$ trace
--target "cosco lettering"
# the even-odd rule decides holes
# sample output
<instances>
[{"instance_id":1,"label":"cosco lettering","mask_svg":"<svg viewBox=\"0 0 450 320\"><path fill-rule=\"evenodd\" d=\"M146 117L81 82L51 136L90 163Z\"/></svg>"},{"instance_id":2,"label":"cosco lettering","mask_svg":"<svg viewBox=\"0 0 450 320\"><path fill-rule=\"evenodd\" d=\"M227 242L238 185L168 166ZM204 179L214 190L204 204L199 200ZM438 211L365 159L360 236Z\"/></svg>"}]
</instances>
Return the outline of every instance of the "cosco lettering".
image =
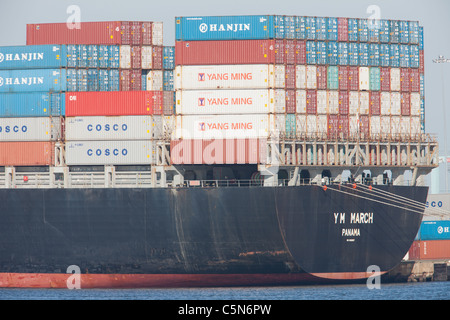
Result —
<instances>
[{"instance_id":1,"label":"cosco lettering","mask_svg":"<svg viewBox=\"0 0 450 320\"><path fill-rule=\"evenodd\" d=\"M23 125L22 128L16 125L12 127L10 126L6 126L4 127L0 126L0 132L8 133L12 132L17 133L21 131L21 132L26 133L28 129L27 130L27 126Z\"/></svg>"},{"instance_id":2,"label":"cosco lettering","mask_svg":"<svg viewBox=\"0 0 450 320\"><path fill-rule=\"evenodd\" d=\"M111 156L109 155L117 156L121 155L123 156L127 156L128 152L129 151L125 148L121 150L117 149L118 148L112 149L106 148L103 153L102 149L96 149L95 151L92 149L88 149L87 151L87 155L90 156L102 156L103 154L106 156Z\"/></svg>"}]
</instances>

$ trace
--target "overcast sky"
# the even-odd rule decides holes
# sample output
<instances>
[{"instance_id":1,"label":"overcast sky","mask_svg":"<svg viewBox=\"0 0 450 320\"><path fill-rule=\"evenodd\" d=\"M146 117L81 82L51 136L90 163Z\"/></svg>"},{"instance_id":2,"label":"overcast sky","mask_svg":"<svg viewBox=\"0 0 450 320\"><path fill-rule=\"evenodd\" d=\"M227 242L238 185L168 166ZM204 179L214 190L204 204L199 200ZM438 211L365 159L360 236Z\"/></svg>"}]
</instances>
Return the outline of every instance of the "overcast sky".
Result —
<instances>
[{"instance_id":1,"label":"overcast sky","mask_svg":"<svg viewBox=\"0 0 450 320\"><path fill-rule=\"evenodd\" d=\"M372 5L379 6L381 19L417 20L425 28L425 60L426 132L436 134L440 143L440 153L444 156L444 122L450 120L450 109L446 113L446 120L443 116L443 92L441 68L445 70L444 74L446 97L446 105L450 107L450 63L443 65L435 65L432 60L441 54L450 59L450 0L308 0L224 0L220 1L208 0L64 0L33 0L11 1L0 0L0 45L26 45L26 23L64 22L68 19L67 8L71 5L78 5L81 11L81 21L109 21L113 20L160 21L164 22L164 45L174 45L175 32L174 16L217 15L238 15L271 14L309 16L322 16L368 18L374 13L366 11ZM447 144L450 155L450 138L448 138Z\"/></svg>"}]
</instances>

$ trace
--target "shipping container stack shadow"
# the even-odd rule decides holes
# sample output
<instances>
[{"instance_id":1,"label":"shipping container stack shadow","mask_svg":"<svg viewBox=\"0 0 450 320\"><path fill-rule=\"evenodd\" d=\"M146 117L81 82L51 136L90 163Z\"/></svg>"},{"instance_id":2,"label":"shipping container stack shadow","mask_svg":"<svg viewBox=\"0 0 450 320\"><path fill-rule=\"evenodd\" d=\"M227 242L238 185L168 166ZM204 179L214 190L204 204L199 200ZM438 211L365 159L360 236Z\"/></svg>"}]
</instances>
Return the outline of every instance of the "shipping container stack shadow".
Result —
<instances>
[{"instance_id":1,"label":"shipping container stack shadow","mask_svg":"<svg viewBox=\"0 0 450 320\"><path fill-rule=\"evenodd\" d=\"M204 163L203 149L212 150L205 141L202 145L192 136L211 136L211 129L220 136L250 133L241 130L242 126L251 122L259 131L256 137L266 139L277 131L280 139L313 140L351 140L400 141L417 140L424 131L423 48L423 29L416 21L378 20L348 18L288 16L230 16L226 17L177 17L175 22L176 32L176 57L175 86L177 98L176 135L171 148L184 143L192 152L180 153L181 147L171 155L174 163ZM223 162L248 163L247 160L236 162L233 156L227 157L219 143L219 156L207 155L209 159ZM253 99L254 105L232 103L238 96L242 102L258 94L256 90L264 91L264 101ZM320 159L316 163L309 154L305 164L322 163ZM233 147L235 143L225 139L223 144ZM381 162L390 163L388 157L396 155L385 155ZM260 161L259 157L254 157L254 161Z\"/></svg>"},{"instance_id":2,"label":"shipping container stack shadow","mask_svg":"<svg viewBox=\"0 0 450 320\"><path fill-rule=\"evenodd\" d=\"M0 76L2 80L0 101L1 119L0 137L2 141L12 141L2 144L1 166L45 166L146 165L155 164L154 139L164 139L164 130L169 131L171 126L163 128L164 115L169 118L165 122L172 121L174 105L173 81L171 76L174 66L174 47L163 47L163 25L159 22L87 22L81 23L81 29L68 29L65 23L27 25L27 46L0 47ZM43 141L33 143L33 147L23 141ZM55 144L61 147L55 149Z\"/></svg>"}]
</instances>

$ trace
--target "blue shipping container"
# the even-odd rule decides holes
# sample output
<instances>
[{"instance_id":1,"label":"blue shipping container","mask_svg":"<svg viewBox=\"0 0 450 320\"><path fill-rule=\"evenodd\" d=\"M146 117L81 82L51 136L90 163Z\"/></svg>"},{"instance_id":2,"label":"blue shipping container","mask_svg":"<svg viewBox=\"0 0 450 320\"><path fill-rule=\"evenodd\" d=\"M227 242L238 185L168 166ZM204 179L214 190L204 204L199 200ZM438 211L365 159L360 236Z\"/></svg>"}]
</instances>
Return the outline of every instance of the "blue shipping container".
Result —
<instances>
[{"instance_id":1,"label":"blue shipping container","mask_svg":"<svg viewBox=\"0 0 450 320\"><path fill-rule=\"evenodd\" d=\"M275 29L274 16L262 15L251 15L247 16L209 16L187 17L176 17L176 40L180 41L197 40L231 40L254 39L273 39L275 36Z\"/></svg>"},{"instance_id":2,"label":"blue shipping container","mask_svg":"<svg viewBox=\"0 0 450 320\"><path fill-rule=\"evenodd\" d=\"M77 72L77 91L81 92L85 92L88 91L88 76L87 69L78 69Z\"/></svg>"},{"instance_id":3,"label":"blue shipping container","mask_svg":"<svg viewBox=\"0 0 450 320\"><path fill-rule=\"evenodd\" d=\"M284 19L284 33L285 39L295 39L296 37L296 17L294 16L285 16Z\"/></svg>"},{"instance_id":4,"label":"blue shipping container","mask_svg":"<svg viewBox=\"0 0 450 320\"><path fill-rule=\"evenodd\" d=\"M295 22L296 24L295 29L296 35L296 39L302 40L306 39L306 18L302 16L297 16L299 17L295 17Z\"/></svg>"},{"instance_id":5,"label":"blue shipping container","mask_svg":"<svg viewBox=\"0 0 450 320\"><path fill-rule=\"evenodd\" d=\"M369 42L373 42L376 43L380 42L380 20L370 19L368 21L369 41Z\"/></svg>"},{"instance_id":6,"label":"blue shipping container","mask_svg":"<svg viewBox=\"0 0 450 320\"><path fill-rule=\"evenodd\" d=\"M410 48L410 67L413 68L419 68L420 61L419 46L417 45L411 45Z\"/></svg>"},{"instance_id":7,"label":"blue shipping container","mask_svg":"<svg viewBox=\"0 0 450 320\"><path fill-rule=\"evenodd\" d=\"M120 65L120 47L117 45L111 45L113 46L109 46L109 60L108 67L118 69Z\"/></svg>"},{"instance_id":8,"label":"blue shipping container","mask_svg":"<svg viewBox=\"0 0 450 320\"><path fill-rule=\"evenodd\" d=\"M316 54L317 49L316 48L316 42L314 41L307 41L306 44L306 54L307 64L311 64L313 65L317 63Z\"/></svg>"},{"instance_id":9,"label":"blue shipping container","mask_svg":"<svg viewBox=\"0 0 450 320\"><path fill-rule=\"evenodd\" d=\"M316 38L316 21L315 17L306 17L306 39L309 40L315 40Z\"/></svg>"},{"instance_id":10,"label":"blue shipping container","mask_svg":"<svg viewBox=\"0 0 450 320\"><path fill-rule=\"evenodd\" d=\"M422 74L420 74L420 94L421 98L424 98L425 96L425 84L424 75Z\"/></svg>"},{"instance_id":11,"label":"blue shipping container","mask_svg":"<svg viewBox=\"0 0 450 320\"><path fill-rule=\"evenodd\" d=\"M412 21L410 22L409 23L409 43L412 44L419 44L419 23L416 21Z\"/></svg>"},{"instance_id":12,"label":"blue shipping container","mask_svg":"<svg viewBox=\"0 0 450 320\"><path fill-rule=\"evenodd\" d=\"M90 68L98 68L99 64L99 49L97 45L88 45L87 49L88 54L87 57L88 61L87 62L87 66Z\"/></svg>"},{"instance_id":13,"label":"blue shipping container","mask_svg":"<svg viewBox=\"0 0 450 320\"><path fill-rule=\"evenodd\" d=\"M357 41L359 40L358 35L359 26L358 23L358 19L350 18L348 20L348 40L351 41Z\"/></svg>"},{"instance_id":14,"label":"blue shipping container","mask_svg":"<svg viewBox=\"0 0 450 320\"><path fill-rule=\"evenodd\" d=\"M321 65L327 64L327 43L324 41L318 41L316 45L317 49L317 64L323 64Z\"/></svg>"},{"instance_id":15,"label":"blue shipping container","mask_svg":"<svg viewBox=\"0 0 450 320\"><path fill-rule=\"evenodd\" d=\"M173 70L164 70L163 73L163 91L174 91L174 74Z\"/></svg>"},{"instance_id":16,"label":"blue shipping container","mask_svg":"<svg viewBox=\"0 0 450 320\"><path fill-rule=\"evenodd\" d=\"M67 77L67 81L66 79L67 85L67 91L70 92L76 92L77 90L77 70L75 69L67 69L67 73L66 71Z\"/></svg>"},{"instance_id":17,"label":"blue shipping container","mask_svg":"<svg viewBox=\"0 0 450 320\"><path fill-rule=\"evenodd\" d=\"M171 46L167 46L163 47L163 69L167 70L171 70L175 68L175 47Z\"/></svg>"},{"instance_id":18,"label":"blue shipping container","mask_svg":"<svg viewBox=\"0 0 450 320\"><path fill-rule=\"evenodd\" d=\"M65 93L2 93L0 96L0 117L37 117L60 116L65 116Z\"/></svg>"},{"instance_id":19,"label":"blue shipping container","mask_svg":"<svg viewBox=\"0 0 450 320\"><path fill-rule=\"evenodd\" d=\"M359 64L359 44L357 43L349 43L348 56L349 54L349 65L354 66L358 66Z\"/></svg>"},{"instance_id":20,"label":"blue shipping container","mask_svg":"<svg viewBox=\"0 0 450 320\"><path fill-rule=\"evenodd\" d=\"M450 240L450 221L446 220L440 221L426 221L422 222L417 236L415 240Z\"/></svg>"},{"instance_id":21,"label":"blue shipping container","mask_svg":"<svg viewBox=\"0 0 450 320\"><path fill-rule=\"evenodd\" d=\"M316 20L316 40L327 40L327 19L324 17L317 17Z\"/></svg>"},{"instance_id":22,"label":"blue shipping container","mask_svg":"<svg viewBox=\"0 0 450 320\"><path fill-rule=\"evenodd\" d=\"M339 61L338 60L339 51L338 47L338 43L335 41L330 41L328 42L327 55L327 60L329 65L338 65Z\"/></svg>"},{"instance_id":23,"label":"blue shipping container","mask_svg":"<svg viewBox=\"0 0 450 320\"><path fill-rule=\"evenodd\" d=\"M423 27L419 27L419 50L424 50L424 31Z\"/></svg>"},{"instance_id":24,"label":"blue shipping container","mask_svg":"<svg viewBox=\"0 0 450 320\"><path fill-rule=\"evenodd\" d=\"M359 65L362 66L368 66L369 64L369 45L370 44L361 42L359 45Z\"/></svg>"},{"instance_id":25,"label":"blue shipping container","mask_svg":"<svg viewBox=\"0 0 450 320\"><path fill-rule=\"evenodd\" d=\"M14 46L0 47L0 70L25 69L32 69L36 68L45 69L67 67L70 60L68 56L67 46L63 45L33 45L31 46Z\"/></svg>"},{"instance_id":26,"label":"blue shipping container","mask_svg":"<svg viewBox=\"0 0 450 320\"><path fill-rule=\"evenodd\" d=\"M402 44L408 44L409 42L409 23L410 22L401 20L399 23L400 41L398 41Z\"/></svg>"},{"instance_id":27,"label":"blue shipping container","mask_svg":"<svg viewBox=\"0 0 450 320\"><path fill-rule=\"evenodd\" d=\"M78 55L77 67L83 68L87 68L88 66L88 45L79 45L78 48Z\"/></svg>"},{"instance_id":28,"label":"blue shipping container","mask_svg":"<svg viewBox=\"0 0 450 320\"><path fill-rule=\"evenodd\" d=\"M405 68L409 68L410 66L410 46L408 45L400 45L400 67Z\"/></svg>"},{"instance_id":29,"label":"blue shipping container","mask_svg":"<svg viewBox=\"0 0 450 320\"><path fill-rule=\"evenodd\" d=\"M368 42L369 40L368 19L358 19L358 37L360 42Z\"/></svg>"},{"instance_id":30,"label":"blue shipping container","mask_svg":"<svg viewBox=\"0 0 450 320\"><path fill-rule=\"evenodd\" d=\"M284 16L280 15L276 15L275 17L274 15L274 35L276 39L284 39L285 34L284 29Z\"/></svg>"},{"instance_id":31,"label":"blue shipping container","mask_svg":"<svg viewBox=\"0 0 450 320\"><path fill-rule=\"evenodd\" d=\"M400 67L400 52L399 45L395 44L391 44L390 47L390 67L392 67L396 68Z\"/></svg>"},{"instance_id":32,"label":"blue shipping container","mask_svg":"<svg viewBox=\"0 0 450 320\"><path fill-rule=\"evenodd\" d=\"M73 68L77 67L78 63L78 47L80 46L71 44L72 45L67 45L67 67Z\"/></svg>"},{"instance_id":33,"label":"blue shipping container","mask_svg":"<svg viewBox=\"0 0 450 320\"><path fill-rule=\"evenodd\" d=\"M333 41L337 41L338 39L338 20L339 19L330 17L328 18L327 19L327 39Z\"/></svg>"},{"instance_id":34,"label":"blue shipping container","mask_svg":"<svg viewBox=\"0 0 450 320\"><path fill-rule=\"evenodd\" d=\"M385 67L389 67L390 65L390 45L388 44L380 44L380 66Z\"/></svg>"},{"instance_id":35,"label":"blue shipping container","mask_svg":"<svg viewBox=\"0 0 450 320\"><path fill-rule=\"evenodd\" d=\"M372 66L376 67L380 65L380 45L378 44L371 43L369 46L369 65Z\"/></svg>"},{"instance_id":36,"label":"blue shipping container","mask_svg":"<svg viewBox=\"0 0 450 320\"><path fill-rule=\"evenodd\" d=\"M90 69L88 70L87 71L87 91L99 91L99 77L98 70L94 69Z\"/></svg>"},{"instance_id":37,"label":"blue shipping container","mask_svg":"<svg viewBox=\"0 0 450 320\"><path fill-rule=\"evenodd\" d=\"M0 92L48 92L50 91L55 92L66 91L67 82L66 79L66 69L30 69L28 70L6 70L0 71Z\"/></svg>"},{"instance_id":38,"label":"blue shipping container","mask_svg":"<svg viewBox=\"0 0 450 320\"><path fill-rule=\"evenodd\" d=\"M382 19L384 20L380 20L380 28L379 35L381 44L382 43L389 43L390 41L390 24L389 20Z\"/></svg>"},{"instance_id":39,"label":"blue shipping container","mask_svg":"<svg viewBox=\"0 0 450 320\"><path fill-rule=\"evenodd\" d=\"M399 21L397 20L390 20L390 43L396 44L400 42L400 32Z\"/></svg>"},{"instance_id":40,"label":"blue shipping container","mask_svg":"<svg viewBox=\"0 0 450 320\"><path fill-rule=\"evenodd\" d=\"M344 66L349 64L349 58L348 43L346 42L339 42L338 45L338 64Z\"/></svg>"}]
</instances>

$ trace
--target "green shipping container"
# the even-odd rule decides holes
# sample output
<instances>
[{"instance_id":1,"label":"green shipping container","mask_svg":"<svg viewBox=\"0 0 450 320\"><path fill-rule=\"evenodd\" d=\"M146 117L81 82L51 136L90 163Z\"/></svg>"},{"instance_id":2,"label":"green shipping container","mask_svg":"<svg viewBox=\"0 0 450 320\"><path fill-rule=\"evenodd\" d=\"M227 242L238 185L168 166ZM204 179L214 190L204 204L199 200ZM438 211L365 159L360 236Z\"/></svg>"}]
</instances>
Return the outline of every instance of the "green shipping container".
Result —
<instances>
[{"instance_id":1,"label":"green shipping container","mask_svg":"<svg viewBox=\"0 0 450 320\"><path fill-rule=\"evenodd\" d=\"M379 91L381 90L380 75L380 68L376 67L371 67L370 70L369 89L372 91Z\"/></svg>"},{"instance_id":2,"label":"green shipping container","mask_svg":"<svg viewBox=\"0 0 450 320\"><path fill-rule=\"evenodd\" d=\"M327 88L330 90L338 90L339 88L339 71L338 66L328 66L327 84Z\"/></svg>"},{"instance_id":3,"label":"green shipping container","mask_svg":"<svg viewBox=\"0 0 450 320\"><path fill-rule=\"evenodd\" d=\"M296 133L296 115L294 114L287 114L286 117L286 137L295 137Z\"/></svg>"}]
</instances>

